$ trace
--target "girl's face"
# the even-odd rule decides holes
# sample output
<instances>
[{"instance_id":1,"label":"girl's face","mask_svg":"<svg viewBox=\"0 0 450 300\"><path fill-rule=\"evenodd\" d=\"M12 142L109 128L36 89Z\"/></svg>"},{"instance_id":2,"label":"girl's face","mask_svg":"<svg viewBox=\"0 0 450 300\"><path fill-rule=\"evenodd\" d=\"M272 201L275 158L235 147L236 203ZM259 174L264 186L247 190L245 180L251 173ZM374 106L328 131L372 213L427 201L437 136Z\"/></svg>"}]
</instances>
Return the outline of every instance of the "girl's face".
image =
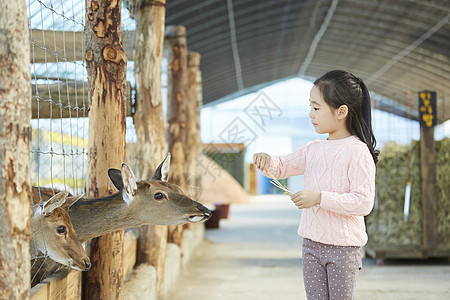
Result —
<instances>
[{"instance_id":1,"label":"girl's face","mask_svg":"<svg viewBox=\"0 0 450 300\"><path fill-rule=\"evenodd\" d=\"M311 107L309 116L315 129L316 133L322 134L329 133L331 137L336 131L341 130L342 124L338 118L336 114L337 109L331 107L323 100L322 96L318 87L313 86L310 93L310 105Z\"/></svg>"}]
</instances>

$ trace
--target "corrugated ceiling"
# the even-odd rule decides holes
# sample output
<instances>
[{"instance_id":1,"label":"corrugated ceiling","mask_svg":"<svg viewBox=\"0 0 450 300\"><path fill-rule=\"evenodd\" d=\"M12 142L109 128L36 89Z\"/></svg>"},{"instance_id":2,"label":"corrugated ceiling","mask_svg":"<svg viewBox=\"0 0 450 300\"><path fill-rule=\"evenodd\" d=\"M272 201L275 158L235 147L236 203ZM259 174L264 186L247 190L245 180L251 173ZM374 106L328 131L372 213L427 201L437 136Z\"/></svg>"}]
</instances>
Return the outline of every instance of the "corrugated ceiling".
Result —
<instances>
[{"instance_id":1,"label":"corrugated ceiling","mask_svg":"<svg viewBox=\"0 0 450 300\"><path fill-rule=\"evenodd\" d=\"M258 1L228 0L189 1L185 0L169 0L167 4L166 25L184 25L187 29L188 50L200 52L202 57L201 67L203 78L204 101L206 105L220 102L249 92L276 81L297 76L311 80L332 69L345 69L362 78L373 92L376 108L404 115L408 114L416 116L418 103L417 92L423 90L437 91L439 123L448 120L450 115L450 1L367 0L363 1L349 0Z\"/></svg>"}]
</instances>

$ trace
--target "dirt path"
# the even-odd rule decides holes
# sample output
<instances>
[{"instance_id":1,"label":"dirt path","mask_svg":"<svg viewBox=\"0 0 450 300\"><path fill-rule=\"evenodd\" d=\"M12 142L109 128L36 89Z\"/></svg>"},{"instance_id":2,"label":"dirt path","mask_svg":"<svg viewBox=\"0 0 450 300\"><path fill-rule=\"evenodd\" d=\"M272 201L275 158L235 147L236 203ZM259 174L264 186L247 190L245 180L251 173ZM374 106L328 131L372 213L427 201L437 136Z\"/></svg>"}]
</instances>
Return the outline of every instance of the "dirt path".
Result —
<instances>
[{"instance_id":1,"label":"dirt path","mask_svg":"<svg viewBox=\"0 0 450 300\"><path fill-rule=\"evenodd\" d=\"M184 269L176 286L165 300L283 300L306 299L303 285L301 265L301 238L296 235L300 213L286 196L260 196L252 198L251 204L231 205L229 219L221 219L219 229L207 229L206 239L191 262ZM450 299L450 264L431 262L387 262L381 267L377 266L374 260L366 258L357 286L356 299Z\"/></svg>"}]
</instances>

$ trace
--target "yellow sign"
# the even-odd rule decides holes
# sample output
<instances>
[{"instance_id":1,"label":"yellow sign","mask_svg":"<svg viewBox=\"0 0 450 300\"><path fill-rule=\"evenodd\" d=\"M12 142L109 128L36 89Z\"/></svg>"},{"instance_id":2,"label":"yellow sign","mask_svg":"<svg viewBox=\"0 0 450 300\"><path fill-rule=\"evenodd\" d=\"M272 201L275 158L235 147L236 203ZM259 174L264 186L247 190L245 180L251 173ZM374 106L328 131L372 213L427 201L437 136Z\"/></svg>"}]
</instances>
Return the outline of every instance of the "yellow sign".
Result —
<instances>
[{"instance_id":1,"label":"yellow sign","mask_svg":"<svg viewBox=\"0 0 450 300\"><path fill-rule=\"evenodd\" d=\"M436 100L436 92L430 91L422 91L418 93L419 97L419 112L420 122L421 126L430 127L435 126L437 123Z\"/></svg>"}]
</instances>

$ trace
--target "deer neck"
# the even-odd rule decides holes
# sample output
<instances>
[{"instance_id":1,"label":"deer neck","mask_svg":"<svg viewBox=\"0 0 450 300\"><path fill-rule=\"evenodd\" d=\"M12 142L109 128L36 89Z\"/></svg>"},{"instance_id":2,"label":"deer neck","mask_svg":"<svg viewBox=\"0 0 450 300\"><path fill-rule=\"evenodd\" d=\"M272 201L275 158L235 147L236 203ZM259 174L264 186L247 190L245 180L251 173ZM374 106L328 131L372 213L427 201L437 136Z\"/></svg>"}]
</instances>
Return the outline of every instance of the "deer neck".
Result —
<instances>
[{"instance_id":1,"label":"deer neck","mask_svg":"<svg viewBox=\"0 0 450 300\"><path fill-rule=\"evenodd\" d=\"M123 200L121 192L104 198L80 200L78 201L69 208L69 213L71 220L80 242L84 242L92 238L111 232L129 227L139 226L138 222L128 217L130 209L127 203Z\"/></svg>"}]
</instances>

